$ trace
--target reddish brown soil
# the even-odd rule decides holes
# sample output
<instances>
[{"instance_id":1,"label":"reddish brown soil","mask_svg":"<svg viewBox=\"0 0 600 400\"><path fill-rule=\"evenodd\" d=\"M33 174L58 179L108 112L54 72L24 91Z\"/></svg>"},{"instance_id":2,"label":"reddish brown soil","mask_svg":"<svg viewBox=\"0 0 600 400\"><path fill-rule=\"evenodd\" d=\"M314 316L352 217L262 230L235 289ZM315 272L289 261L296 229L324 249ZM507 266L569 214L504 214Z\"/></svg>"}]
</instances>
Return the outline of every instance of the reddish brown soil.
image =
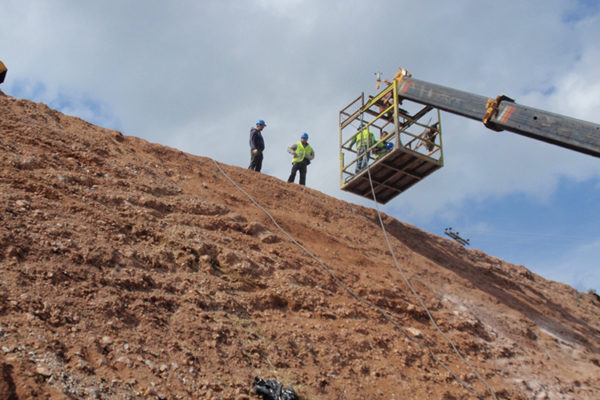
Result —
<instances>
[{"instance_id":1,"label":"reddish brown soil","mask_svg":"<svg viewBox=\"0 0 600 400\"><path fill-rule=\"evenodd\" d=\"M0 399L255 399L251 385L254 376L279 380L293 388L305 399L477 399L433 359L432 354L442 361L481 398L493 399L491 392L439 334L403 280L387 248L375 210L346 203L316 191L243 169L221 164L224 172L267 209L284 229L324 263L339 280L359 296L386 311L398 324L391 324L380 312L351 296L320 264L304 252L220 172L214 161L101 128L26 100L18 100L0 93L0 197ZM545 279L527 270L423 231L384 215L383 219L399 264L445 333L493 389L498 399L600 399L600 302L597 297Z\"/></svg>"}]
</instances>

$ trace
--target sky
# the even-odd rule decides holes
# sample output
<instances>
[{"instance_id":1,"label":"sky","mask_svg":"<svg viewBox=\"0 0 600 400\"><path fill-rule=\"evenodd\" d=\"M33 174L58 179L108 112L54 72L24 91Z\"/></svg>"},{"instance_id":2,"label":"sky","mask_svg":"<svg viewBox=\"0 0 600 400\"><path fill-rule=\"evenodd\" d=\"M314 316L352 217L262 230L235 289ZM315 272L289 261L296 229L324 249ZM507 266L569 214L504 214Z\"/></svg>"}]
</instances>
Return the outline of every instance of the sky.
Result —
<instances>
[{"instance_id":1,"label":"sky","mask_svg":"<svg viewBox=\"0 0 600 400\"><path fill-rule=\"evenodd\" d=\"M0 0L0 58L9 69L1 90L12 97L30 99L101 126L232 165L249 166L248 132L260 118L268 123L263 132L266 144L263 173L286 180L292 165L286 148L306 132L317 157L308 168L307 185L334 197L373 208L375 203L339 189L339 111L362 93L375 95L375 71L390 79L403 66L417 79L488 97L504 94L524 105L600 124L600 0L511 0L500 2L473 0L436 1L430 0L335 1L331 0L182 0L169 2L154 0L114 0L92 1L66 0ZM600 289L600 159L507 132L491 132L480 123L442 111L444 167L379 209L400 220L442 237L447 226L470 240L471 247L584 291Z\"/></svg>"}]
</instances>

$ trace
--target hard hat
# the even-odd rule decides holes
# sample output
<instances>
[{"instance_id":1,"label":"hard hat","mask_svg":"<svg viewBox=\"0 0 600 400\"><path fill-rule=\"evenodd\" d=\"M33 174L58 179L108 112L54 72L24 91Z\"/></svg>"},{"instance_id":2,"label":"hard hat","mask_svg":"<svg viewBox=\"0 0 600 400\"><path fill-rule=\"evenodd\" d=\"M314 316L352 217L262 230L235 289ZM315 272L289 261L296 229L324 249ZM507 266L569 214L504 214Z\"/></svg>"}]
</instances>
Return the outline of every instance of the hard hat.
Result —
<instances>
[{"instance_id":1,"label":"hard hat","mask_svg":"<svg viewBox=\"0 0 600 400\"><path fill-rule=\"evenodd\" d=\"M366 127L364 126L366 125L361 123L359 127L359 129L364 128L362 127Z\"/></svg>"},{"instance_id":2,"label":"hard hat","mask_svg":"<svg viewBox=\"0 0 600 400\"><path fill-rule=\"evenodd\" d=\"M307 133L306 132L302 134L301 137L303 140L304 138L308 139L308 137L309 137Z\"/></svg>"},{"instance_id":3,"label":"hard hat","mask_svg":"<svg viewBox=\"0 0 600 400\"><path fill-rule=\"evenodd\" d=\"M387 142L389 143L386 143L386 149L390 150L394 147L394 143L390 142Z\"/></svg>"},{"instance_id":4,"label":"hard hat","mask_svg":"<svg viewBox=\"0 0 600 400\"><path fill-rule=\"evenodd\" d=\"M257 126L260 125L266 126L266 124L264 120L259 120L256 124Z\"/></svg>"}]
</instances>

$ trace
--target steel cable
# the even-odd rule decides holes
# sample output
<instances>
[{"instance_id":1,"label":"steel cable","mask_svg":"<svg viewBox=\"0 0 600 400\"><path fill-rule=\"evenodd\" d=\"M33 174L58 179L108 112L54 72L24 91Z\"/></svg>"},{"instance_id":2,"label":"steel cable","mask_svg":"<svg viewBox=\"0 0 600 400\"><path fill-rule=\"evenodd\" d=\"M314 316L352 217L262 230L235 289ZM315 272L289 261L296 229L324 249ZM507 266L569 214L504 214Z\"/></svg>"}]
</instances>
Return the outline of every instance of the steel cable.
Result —
<instances>
[{"instance_id":1,"label":"steel cable","mask_svg":"<svg viewBox=\"0 0 600 400\"><path fill-rule=\"evenodd\" d=\"M274 217L249 194L234 181L230 178L217 162L213 159L214 164L230 183L246 196L253 204L267 215L273 223L289 240L295 244L318 263L332 278L341 287L354 298L358 301L376 310L388 320L393 325L403 333L407 339L414 343L423 350L428 351L429 355L469 392L476 396L479 400L484 400L435 355L428 347L418 341L413 337L398 323L397 323L387 311L373 303L363 298L347 286L317 257L296 240L278 224ZM476 375L489 387L495 400L497 400L495 394L492 389L475 370ZM423 306L427 311L428 315L432 318L428 310L417 295ZM458 353L462 360L468 365L471 365ZM412 290L416 294L410 283L408 283ZM397 263L394 253L392 252L394 259ZM450 342L456 351L454 344ZM434 321L435 326L439 329Z\"/></svg>"},{"instance_id":2,"label":"steel cable","mask_svg":"<svg viewBox=\"0 0 600 400\"><path fill-rule=\"evenodd\" d=\"M494 390L482 376L478 372L462 355L456 347L452 340L441 330L436 321L425 304L412 285L401 268L393 250L392 246L386 231L376 199L374 188L372 182L370 171L370 166L367 166L367 171L374 204L383 233L390 252L394 261L396 267L399 271L403 279L413 294L418 300L437 330L442 336L451 346L460 359L467 365L468 365L482 383L486 385L490 391L494 400L497 400Z\"/></svg>"}]
</instances>

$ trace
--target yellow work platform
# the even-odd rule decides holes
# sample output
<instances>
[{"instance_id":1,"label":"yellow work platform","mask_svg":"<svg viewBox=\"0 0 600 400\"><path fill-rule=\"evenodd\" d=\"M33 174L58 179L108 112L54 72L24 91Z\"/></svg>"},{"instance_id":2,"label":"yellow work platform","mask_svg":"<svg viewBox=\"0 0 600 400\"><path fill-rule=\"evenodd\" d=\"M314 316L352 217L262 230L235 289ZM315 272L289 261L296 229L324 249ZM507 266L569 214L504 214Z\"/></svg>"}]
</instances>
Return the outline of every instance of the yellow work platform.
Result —
<instances>
[{"instance_id":1,"label":"yellow work platform","mask_svg":"<svg viewBox=\"0 0 600 400\"><path fill-rule=\"evenodd\" d=\"M410 101L398 95L396 79L378 94L365 102L364 93L353 101L340 112L340 189L366 198L373 199L369 177L370 173L376 201L384 204L443 166L443 157L440 112L432 107ZM359 147L359 143L364 143L363 147Z\"/></svg>"},{"instance_id":2,"label":"yellow work platform","mask_svg":"<svg viewBox=\"0 0 600 400\"><path fill-rule=\"evenodd\" d=\"M367 167L352 176L348 177L348 181L343 183L341 189L367 198L372 199L372 195L371 186L369 182L369 172L370 174L376 201L380 203L384 204L412 186L444 165L440 161L426 157L417 152L402 148L399 149L394 149L381 158L375 161Z\"/></svg>"}]
</instances>

